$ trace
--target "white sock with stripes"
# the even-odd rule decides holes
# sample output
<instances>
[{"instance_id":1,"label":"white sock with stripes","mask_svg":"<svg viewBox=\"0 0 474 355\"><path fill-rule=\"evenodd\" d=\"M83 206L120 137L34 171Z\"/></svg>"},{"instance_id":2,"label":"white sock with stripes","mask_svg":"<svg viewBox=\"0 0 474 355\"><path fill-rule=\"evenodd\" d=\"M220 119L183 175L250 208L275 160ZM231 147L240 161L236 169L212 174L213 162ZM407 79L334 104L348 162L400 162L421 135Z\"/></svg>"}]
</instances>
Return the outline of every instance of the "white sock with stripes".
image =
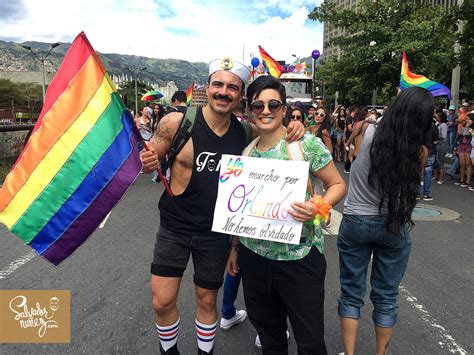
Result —
<instances>
[{"instance_id":1,"label":"white sock with stripes","mask_svg":"<svg viewBox=\"0 0 474 355\"><path fill-rule=\"evenodd\" d=\"M209 352L213 349L215 334L216 336L217 322L213 324L209 325L200 323L196 318L195 323L197 338L198 348L206 352Z\"/></svg>"},{"instance_id":2,"label":"white sock with stripes","mask_svg":"<svg viewBox=\"0 0 474 355\"><path fill-rule=\"evenodd\" d=\"M177 343L177 337L180 324L180 318L178 318L178 319L174 324L167 326L161 326L157 324L156 325L157 330L162 348L166 351L172 347Z\"/></svg>"}]
</instances>

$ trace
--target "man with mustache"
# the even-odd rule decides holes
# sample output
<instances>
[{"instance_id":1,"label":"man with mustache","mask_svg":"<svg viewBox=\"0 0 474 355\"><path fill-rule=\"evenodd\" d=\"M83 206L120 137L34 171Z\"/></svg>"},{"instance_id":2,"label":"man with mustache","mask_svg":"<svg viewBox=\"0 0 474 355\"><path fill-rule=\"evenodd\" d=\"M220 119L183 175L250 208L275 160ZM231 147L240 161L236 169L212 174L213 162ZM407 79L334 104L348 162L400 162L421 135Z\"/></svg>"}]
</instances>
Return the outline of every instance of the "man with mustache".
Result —
<instances>
[{"instance_id":1,"label":"man with mustache","mask_svg":"<svg viewBox=\"0 0 474 355\"><path fill-rule=\"evenodd\" d=\"M224 270L230 248L229 237L211 231L212 223L217 191L221 154L240 155L247 142L245 130L232 112L242 99L250 71L248 67L229 58L213 60L209 65L209 76L206 88L208 103L205 107L198 109L192 136L176 156L172 167L170 186L173 197L164 192L159 202L160 216L160 224L156 239L153 262L151 266L151 286L156 325L160 341L160 350L162 354L179 354L177 347L177 338L180 321L179 313L176 305L181 279L191 253L193 258L196 302L196 318L195 323L198 346L198 354L212 354L217 324L216 300L218 289L222 286ZM144 172L152 172L158 168L159 159L163 159L170 150L172 142L184 114L177 112L164 116L150 143L151 150L140 153ZM299 139L305 133L301 123L295 122L288 127L288 139ZM256 128L252 129L256 137Z\"/></svg>"}]
</instances>

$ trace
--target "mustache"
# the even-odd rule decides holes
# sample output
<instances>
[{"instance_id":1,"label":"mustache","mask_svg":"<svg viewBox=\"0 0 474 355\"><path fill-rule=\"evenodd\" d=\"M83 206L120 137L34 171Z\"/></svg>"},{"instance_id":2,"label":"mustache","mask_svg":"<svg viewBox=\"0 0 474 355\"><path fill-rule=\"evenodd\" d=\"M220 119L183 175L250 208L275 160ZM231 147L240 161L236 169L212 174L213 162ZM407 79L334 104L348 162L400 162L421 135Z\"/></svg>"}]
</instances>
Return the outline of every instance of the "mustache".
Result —
<instances>
[{"instance_id":1,"label":"mustache","mask_svg":"<svg viewBox=\"0 0 474 355\"><path fill-rule=\"evenodd\" d=\"M214 97L214 99L219 100L224 100L230 102L232 102L232 100L229 96L225 95L216 94L212 97Z\"/></svg>"}]
</instances>

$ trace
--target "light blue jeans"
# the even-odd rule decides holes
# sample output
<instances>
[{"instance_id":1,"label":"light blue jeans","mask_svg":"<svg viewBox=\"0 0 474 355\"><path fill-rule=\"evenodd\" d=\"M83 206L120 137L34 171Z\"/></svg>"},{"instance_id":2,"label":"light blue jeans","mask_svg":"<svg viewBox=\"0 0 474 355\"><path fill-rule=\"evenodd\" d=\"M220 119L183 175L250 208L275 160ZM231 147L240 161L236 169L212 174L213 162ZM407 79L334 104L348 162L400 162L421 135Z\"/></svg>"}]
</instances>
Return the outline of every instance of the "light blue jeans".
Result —
<instances>
[{"instance_id":1,"label":"light blue jeans","mask_svg":"<svg viewBox=\"0 0 474 355\"><path fill-rule=\"evenodd\" d=\"M429 155L425 164L423 178L423 182L422 195L425 196L429 196L431 193L432 177L433 173L433 169L434 163L436 159L436 155Z\"/></svg>"},{"instance_id":2,"label":"light blue jeans","mask_svg":"<svg viewBox=\"0 0 474 355\"><path fill-rule=\"evenodd\" d=\"M450 131L448 129L448 136L447 140L448 144L448 153L452 154L455 144L457 134L456 130Z\"/></svg>"},{"instance_id":3,"label":"light blue jeans","mask_svg":"<svg viewBox=\"0 0 474 355\"><path fill-rule=\"evenodd\" d=\"M407 228L402 227L398 234L392 234L385 231L385 216L361 216L344 214L340 227L337 243L339 254L341 294L338 303L338 313L341 318L348 318L359 319L361 315L360 309L364 304L364 297L366 293L366 281L369 263L372 255L372 267L370 279L371 287L370 297L374 308L372 317L375 325L382 327L393 327L397 320L397 303L398 289L407 267L411 246L411 240Z\"/></svg>"},{"instance_id":4,"label":"light blue jeans","mask_svg":"<svg viewBox=\"0 0 474 355\"><path fill-rule=\"evenodd\" d=\"M459 171L460 162L459 164L459 158L457 155L456 157L452 164L450 170L449 168L448 174L452 176L453 178Z\"/></svg>"}]
</instances>

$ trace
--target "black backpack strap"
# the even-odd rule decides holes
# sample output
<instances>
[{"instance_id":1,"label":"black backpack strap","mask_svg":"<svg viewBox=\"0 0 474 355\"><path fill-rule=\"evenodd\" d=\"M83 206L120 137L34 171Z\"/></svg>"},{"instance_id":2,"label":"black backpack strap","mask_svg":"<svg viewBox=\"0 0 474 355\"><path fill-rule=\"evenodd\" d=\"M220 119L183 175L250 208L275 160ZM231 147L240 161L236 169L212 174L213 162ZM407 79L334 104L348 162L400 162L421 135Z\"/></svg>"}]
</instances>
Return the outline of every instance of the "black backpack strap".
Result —
<instances>
[{"instance_id":1,"label":"black backpack strap","mask_svg":"<svg viewBox=\"0 0 474 355\"><path fill-rule=\"evenodd\" d=\"M197 107L188 107L186 110L182 120L178 129L172 141L170 151L168 155L168 166L170 170L175 158L179 153L191 136L195 126L196 117L197 113Z\"/></svg>"},{"instance_id":2,"label":"black backpack strap","mask_svg":"<svg viewBox=\"0 0 474 355\"><path fill-rule=\"evenodd\" d=\"M245 130L246 134L246 147L251 141L252 143L253 137L253 132L252 127L250 123L250 122L245 121L240 123L242 124L242 125Z\"/></svg>"}]
</instances>

